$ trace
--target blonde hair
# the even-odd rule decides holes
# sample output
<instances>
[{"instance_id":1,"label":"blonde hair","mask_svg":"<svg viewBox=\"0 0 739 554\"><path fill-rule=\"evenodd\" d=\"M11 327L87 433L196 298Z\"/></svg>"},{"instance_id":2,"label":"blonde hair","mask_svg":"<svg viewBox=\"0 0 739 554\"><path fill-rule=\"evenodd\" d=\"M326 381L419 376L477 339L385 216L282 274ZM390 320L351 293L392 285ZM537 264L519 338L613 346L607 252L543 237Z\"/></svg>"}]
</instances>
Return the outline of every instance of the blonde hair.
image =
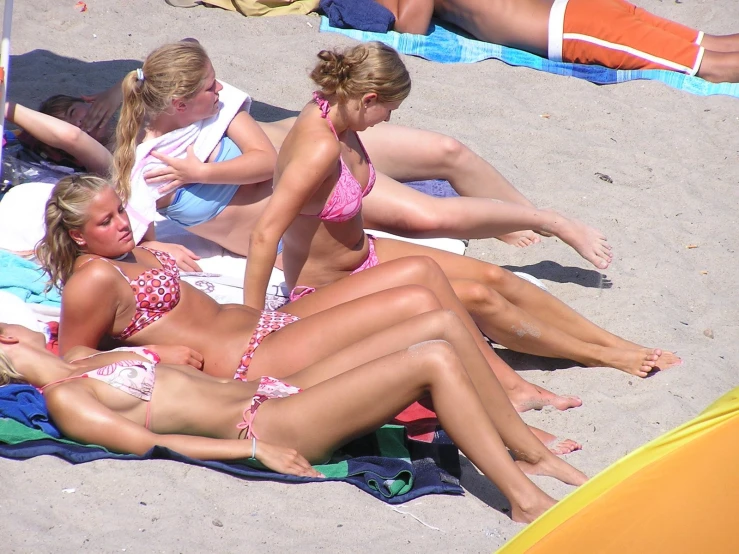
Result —
<instances>
[{"instance_id":1,"label":"blonde hair","mask_svg":"<svg viewBox=\"0 0 739 554\"><path fill-rule=\"evenodd\" d=\"M56 284L66 282L72 273L75 260L82 252L79 246L69 235L70 230L81 228L88 220L87 208L96 195L107 187L111 187L109 182L97 176L86 174L78 174L62 178L54 187L45 208L45 235L36 248L36 257L50 276L47 292Z\"/></svg>"},{"instance_id":2,"label":"blonde hair","mask_svg":"<svg viewBox=\"0 0 739 554\"><path fill-rule=\"evenodd\" d=\"M148 55L141 69L129 72L122 81L122 90L123 102L116 130L116 148L113 161L114 188L126 202L130 195L130 176L135 160L136 141L146 116L154 117L170 109L172 100L176 98L187 100L196 95L204 86L209 58L200 43L189 41L181 41L159 47Z\"/></svg>"},{"instance_id":3,"label":"blonde hair","mask_svg":"<svg viewBox=\"0 0 739 554\"><path fill-rule=\"evenodd\" d=\"M378 42L361 43L342 52L334 50L323 50L318 54L319 62L310 74L311 79L321 88L322 94L326 97L335 96L341 102L360 97L368 93L376 93L380 103L390 103L404 101L411 91L411 81L410 76L398 53L390 47Z\"/></svg>"},{"instance_id":4,"label":"blonde hair","mask_svg":"<svg viewBox=\"0 0 739 554\"><path fill-rule=\"evenodd\" d=\"M23 383L27 382L25 378L21 374L17 372L12 362L0 346L0 386L7 385L13 383ZM2 328L0 325L0 331Z\"/></svg>"}]
</instances>

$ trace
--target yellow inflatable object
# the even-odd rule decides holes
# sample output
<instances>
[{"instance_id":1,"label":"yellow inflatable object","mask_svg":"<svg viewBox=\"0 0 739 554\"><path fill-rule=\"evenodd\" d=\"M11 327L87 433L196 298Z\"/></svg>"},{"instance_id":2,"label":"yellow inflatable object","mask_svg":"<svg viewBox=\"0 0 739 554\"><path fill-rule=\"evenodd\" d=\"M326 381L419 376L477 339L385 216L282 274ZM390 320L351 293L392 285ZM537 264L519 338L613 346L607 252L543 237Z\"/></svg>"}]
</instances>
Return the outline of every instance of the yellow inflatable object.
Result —
<instances>
[{"instance_id":1,"label":"yellow inflatable object","mask_svg":"<svg viewBox=\"0 0 739 554\"><path fill-rule=\"evenodd\" d=\"M498 554L611 554L669 553L706 554L739 553L739 386L710 406L696 418L638 449L609 467L554 506L498 550Z\"/></svg>"}]
</instances>

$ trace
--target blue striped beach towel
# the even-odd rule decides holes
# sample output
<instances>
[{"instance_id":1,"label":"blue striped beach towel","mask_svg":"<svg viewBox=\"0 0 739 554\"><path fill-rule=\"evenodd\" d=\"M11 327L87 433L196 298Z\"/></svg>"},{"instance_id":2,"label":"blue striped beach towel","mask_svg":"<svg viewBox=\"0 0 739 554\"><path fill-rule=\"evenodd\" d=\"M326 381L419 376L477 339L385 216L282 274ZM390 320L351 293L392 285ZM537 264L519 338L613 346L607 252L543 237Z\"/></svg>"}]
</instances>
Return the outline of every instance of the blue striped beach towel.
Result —
<instances>
[{"instance_id":1,"label":"blue striped beach towel","mask_svg":"<svg viewBox=\"0 0 739 554\"><path fill-rule=\"evenodd\" d=\"M509 65L526 67L559 75L574 77L587 80L596 84L612 84L639 79L658 80L674 88L702 96L715 95L726 95L739 97L739 83L711 83L700 78L665 70L616 70L594 65L575 64L551 61L521 50L476 40L463 35L454 27L433 20L427 35L402 34L392 31L385 33L378 33L331 27L325 15L321 19L320 31L325 32L334 32L343 34L360 41L380 41L403 53L442 63L470 63L490 59L497 59Z\"/></svg>"}]
</instances>

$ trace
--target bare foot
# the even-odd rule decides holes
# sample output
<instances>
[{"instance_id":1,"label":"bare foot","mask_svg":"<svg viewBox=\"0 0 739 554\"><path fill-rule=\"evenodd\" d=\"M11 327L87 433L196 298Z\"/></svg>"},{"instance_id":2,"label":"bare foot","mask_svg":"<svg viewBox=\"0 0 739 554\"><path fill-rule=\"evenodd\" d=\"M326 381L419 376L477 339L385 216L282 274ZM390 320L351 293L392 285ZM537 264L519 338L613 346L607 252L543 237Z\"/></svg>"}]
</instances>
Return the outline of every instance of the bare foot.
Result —
<instances>
[{"instance_id":1,"label":"bare foot","mask_svg":"<svg viewBox=\"0 0 739 554\"><path fill-rule=\"evenodd\" d=\"M530 523L558 502L542 492L529 502L525 502L525 506L511 502L511 519L516 522L523 523Z\"/></svg>"},{"instance_id":2,"label":"bare foot","mask_svg":"<svg viewBox=\"0 0 739 554\"><path fill-rule=\"evenodd\" d=\"M557 395L547 390L529 383L525 383L527 385L507 390L508 396L515 409L519 412L523 412L534 409L539 410L547 406L552 406L559 410L565 410L581 406L582 402L579 397L570 395L566 396Z\"/></svg>"},{"instance_id":3,"label":"bare foot","mask_svg":"<svg viewBox=\"0 0 739 554\"><path fill-rule=\"evenodd\" d=\"M606 269L611 263L613 256L611 252L611 247L602 233L596 229L584 223L574 219L567 219L557 213L552 226L547 225L543 227L544 231L551 232L573 248L584 258L599 269Z\"/></svg>"},{"instance_id":4,"label":"bare foot","mask_svg":"<svg viewBox=\"0 0 739 554\"><path fill-rule=\"evenodd\" d=\"M578 486L586 482L588 478L586 475L558 457L550 454L546 456L534 463L518 459L516 461L522 471L527 474L548 476L553 477L567 484Z\"/></svg>"},{"instance_id":5,"label":"bare foot","mask_svg":"<svg viewBox=\"0 0 739 554\"><path fill-rule=\"evenodd\" d=\"M582 448L580 444L571 439L563 439L545 431L529 425L529 428L534 435L555 455L562 455L571 453Z\"/></svg>"},{"instance_id":6,"label":"bare foot","mask_svg":"<svg viewBox=\"0 0 739 554\"><path fill-rule=\"evenodd\" d=\"M527 231L514 232L498 236L497 239L505 243L516 247L523 248L541 242L541 237L531 230L525 230Z\"/></svg>"},{"instance_id":7,"label":"bare foot","mask_svg":"<svg viewBox=\"0 0 739 554\"><path fill-rule=\"evenodd\" d=\"M612 349L608 348L606 356L603 361L605 367L613 367L639 377L646 377L649 373L655 369L663 370L682 363L681 359L675 355L669 352L664 352L660 349L643 348L635 349Z\"/></svg>"},{"instance_id":8,"label":"bare foot","mask_svg":"<svg viewBox=\"0 0 739 554\"><path fill-rule=\"evenodd\" d=\"M682 364L682 359L673 353L666 351L662 351L655 365L656 369L664 370Z\"/></svg>"}]
</instances>

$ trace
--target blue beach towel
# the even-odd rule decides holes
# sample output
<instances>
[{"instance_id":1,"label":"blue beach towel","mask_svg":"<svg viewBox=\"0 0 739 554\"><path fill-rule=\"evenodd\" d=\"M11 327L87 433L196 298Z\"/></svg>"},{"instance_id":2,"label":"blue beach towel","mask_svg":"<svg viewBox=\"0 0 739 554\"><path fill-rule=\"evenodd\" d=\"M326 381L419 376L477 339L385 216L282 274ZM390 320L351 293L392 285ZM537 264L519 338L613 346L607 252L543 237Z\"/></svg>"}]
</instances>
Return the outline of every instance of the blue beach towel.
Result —
<instances>
[{"instance_id":1,"label":"blue beach towel","mask_svg":"<svg viewBox=\"0 0 739 554\"><path fill-rule=\"evenodd\" d=\"M726 95L739 97L739 83L711 83L700 78L666 70L616 70L594 65L575 64L551 61L521 50L476 40L462 35L456 27L433 20L427 35L402 34L392 31L385 33L377 33L332 27L326 17L321 17L320 30L324 32L335 32L343 34L360 41L380 41L403 53L442 63L471 63L493 58L513 66L522 66L559 75L574 77L587 80L596 84L612 84L639 79L658 80L674 88L702 96L715 95Z\"/></svg>"},{"instance_id":2,"label":"blue beach towel","mask_svg":"<svg viewBox=\"0 0 739 554\"><path fill-rule=\"evenodd\" d=\"M53 288L48 292L44 292L49 275L37 263L6 251L0 250L0 289L8 292L22 299L24 302L56 307L61 307L61 297L57 288Z\"/></svg>"}]
</instances>

